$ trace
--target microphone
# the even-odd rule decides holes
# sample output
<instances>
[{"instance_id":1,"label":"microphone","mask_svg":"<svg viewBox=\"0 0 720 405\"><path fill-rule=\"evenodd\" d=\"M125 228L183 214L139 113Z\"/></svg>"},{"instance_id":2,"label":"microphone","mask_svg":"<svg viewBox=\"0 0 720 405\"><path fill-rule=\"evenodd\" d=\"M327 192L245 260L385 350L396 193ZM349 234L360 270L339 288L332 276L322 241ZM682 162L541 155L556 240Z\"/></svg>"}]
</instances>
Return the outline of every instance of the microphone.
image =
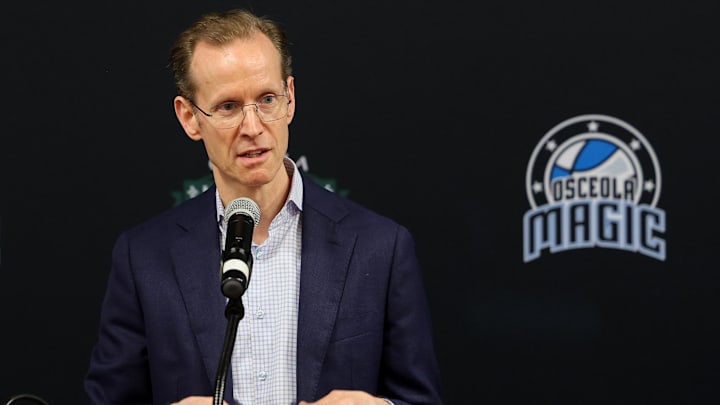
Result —
<instances>
[{"instance_id":1,"label":"microphone","mask_svg":"<svg viewBox=\"0 0 720 405\"><path fill-rule=\"evenodd\" d=\"M213 405L222 405L228 368L230 364L232 351L236 337L238 323L244 316L244 308L240 299L247 288L250 278L253 261L251 253L252 236L254 229L260 221L260 210L257 204L249 198L242 197L231 201L226 208L224 217L225 241L221 266L221 291L228 299L225 314L228 320L228 324L217 373L213 398Z\"/></svg>"},{"instance_id":2,"label":"microphone","mask_svg":"<svg viewBox=\"0 0 720 405\"><path fill-rule=\"evenodd\" d=\"M260 219L260 210L257 204L249 198L242 197L231 201L225 211L224 221L226 232L225 246L222 254L221 275L221 291L228 299L238 299L243 295L249 284L253 260L251 253L252 234Z\"/></svg>"}]
</instances>

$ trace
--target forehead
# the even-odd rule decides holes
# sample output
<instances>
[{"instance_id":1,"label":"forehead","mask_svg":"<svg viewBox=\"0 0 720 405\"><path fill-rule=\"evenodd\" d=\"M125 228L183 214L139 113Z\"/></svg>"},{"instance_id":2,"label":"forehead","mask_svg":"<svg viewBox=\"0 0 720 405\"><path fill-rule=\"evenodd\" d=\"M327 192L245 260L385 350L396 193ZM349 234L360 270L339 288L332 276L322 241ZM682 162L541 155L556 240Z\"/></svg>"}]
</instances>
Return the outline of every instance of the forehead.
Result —
<instances>
[{"instance_id":1,"label":"forehead","mask_svg":"<svg viewBox=\"0 0 720 405\"><path fill-rule=\"evenodd\" d=\"M282 73L280 55L269 39L264 34L256 33L250 37L241 39L235 39L227 43L218 45L205 41L201 41L196 45L190 68L191 76L196 86L197 93L208 93L212 94L230 91L235 92L239 91L266 90L268 86L278 86L282 84Z\"/></svg>"}]
</instances>

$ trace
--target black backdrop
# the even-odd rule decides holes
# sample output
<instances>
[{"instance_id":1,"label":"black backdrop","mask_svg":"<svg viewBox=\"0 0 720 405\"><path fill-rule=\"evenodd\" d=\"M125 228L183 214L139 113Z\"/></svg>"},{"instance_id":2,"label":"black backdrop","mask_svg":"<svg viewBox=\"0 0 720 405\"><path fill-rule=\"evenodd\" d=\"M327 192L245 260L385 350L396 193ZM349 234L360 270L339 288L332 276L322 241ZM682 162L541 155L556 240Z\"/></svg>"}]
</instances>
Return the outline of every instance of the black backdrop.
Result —
<instances>
[{"instance_id":1,"label":"black backdrop","mask_svg":"<svg viewBox=\"0 0 720 405\"><path fill-rule=\"evenodd\" d=\"M378 1L215 1L201 2L13 2L4 5L2 31L2 113L0 245L0 400L25 391L41 396L53 405L86 403L81 384L95 336L112 244L119 232L173 205L186 189L200 186L209 173L202 145L187 140L172 111L173 83L165 64L173 36L203 12L246 6L280 20L292 38L298 111L291 128L290 156L303 161L305 170L351 198L407 225L416 237L430 299L447 403L696 404L720 400L720 351L718 347L718 222L715 208L718 178L720 38L716 2L550 2ZM543 253L537 260L523 261L523 214L530 208L525 186L526 169L535 146L552 127L584 113L614 116L638 129L652 146L662 171L662 192L657 206L666 213L666 257L661 260L631 251L595 247Z\"/></svg>"}]
</instances>

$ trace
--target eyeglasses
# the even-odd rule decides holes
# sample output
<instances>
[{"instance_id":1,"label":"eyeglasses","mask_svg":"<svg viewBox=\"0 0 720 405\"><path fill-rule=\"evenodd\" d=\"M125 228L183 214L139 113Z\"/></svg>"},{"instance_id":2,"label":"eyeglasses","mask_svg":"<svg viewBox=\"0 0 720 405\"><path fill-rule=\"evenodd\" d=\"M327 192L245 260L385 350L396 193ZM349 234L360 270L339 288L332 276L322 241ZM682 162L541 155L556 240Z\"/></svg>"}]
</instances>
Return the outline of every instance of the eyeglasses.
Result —
<instances>
[{"instance_id":1,"label":"eyeglasses","mask_svg":"<svg viewBox=\"0 0 720 405\"><path fill-rule=\"evenodd\" d=\"M255 103L247 104L243 105L237 102L225 102L218 105L211 110L212 114L204 111L191 100L190 101L193 106L204 115L209 118L209 122L217 129L228 129L238 127L243 121L246 115L244 107L253 106L256 114L260 120L267 123L281 119L287 115L288 106L291 101L287 94L279 95L269 94L262 97Z\"/></svg>"}]
</instances>

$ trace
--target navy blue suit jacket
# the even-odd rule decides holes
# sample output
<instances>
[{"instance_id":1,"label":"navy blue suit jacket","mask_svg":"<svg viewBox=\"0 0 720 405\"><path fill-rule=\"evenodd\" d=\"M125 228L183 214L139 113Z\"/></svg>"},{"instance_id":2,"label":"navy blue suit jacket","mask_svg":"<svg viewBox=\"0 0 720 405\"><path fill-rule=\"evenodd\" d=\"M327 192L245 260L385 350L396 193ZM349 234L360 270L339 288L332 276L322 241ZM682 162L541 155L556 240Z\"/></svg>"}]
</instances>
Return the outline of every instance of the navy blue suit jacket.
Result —
<instances>
[{"instance_id":1,"label":"navy blue suit jacket","mask_svg":"<svg viewBox=\"0 0 720 405\"><path fill-rule=\"evenodd\" d=\"M390 398L397 404L440 404L438 368L434 352L428 308L412 237L405 228L317 185L305 176L302 221L302 256L297 348L297 400L315 401L334 389L355 389ZM113 250L112 268L101 312L99 338L92 354L84 386L92 404L167 404L191 395L212 396L227 324L224 313L226 301L220 290L220 238L215 209L215 187L204 193L120 235ZM225 398L231 398L232 387L229 381Z\"/></svg>"}]
</instances>

